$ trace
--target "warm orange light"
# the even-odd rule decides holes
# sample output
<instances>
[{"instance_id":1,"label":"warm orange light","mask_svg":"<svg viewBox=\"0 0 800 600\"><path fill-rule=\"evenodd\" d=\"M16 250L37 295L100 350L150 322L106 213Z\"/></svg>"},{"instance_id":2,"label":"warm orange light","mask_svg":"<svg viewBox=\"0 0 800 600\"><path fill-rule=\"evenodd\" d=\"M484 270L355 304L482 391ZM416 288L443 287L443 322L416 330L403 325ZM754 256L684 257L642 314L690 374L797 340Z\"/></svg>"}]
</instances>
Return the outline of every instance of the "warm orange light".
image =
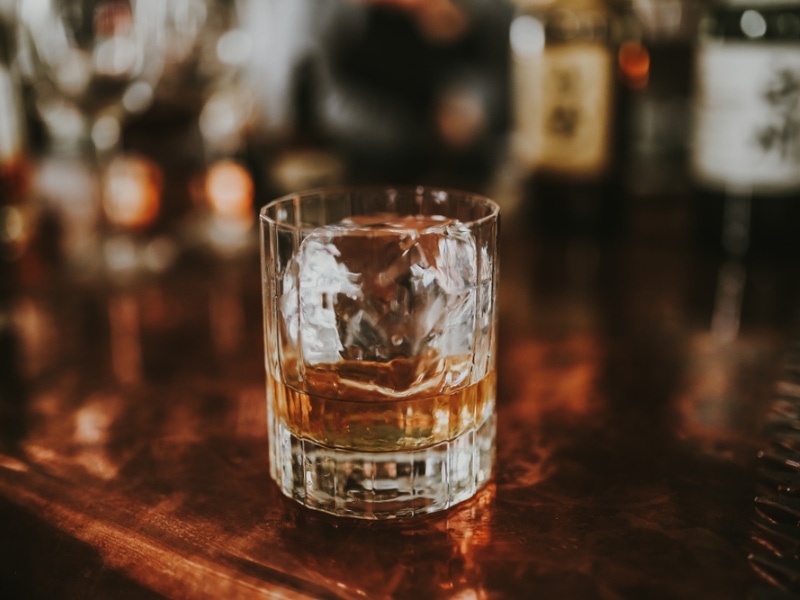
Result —
<instances>
[{"instance_id":1,"label":"warm orange light","mask_svg":"<svg viewBox=\"0 0 800 600\"><path fill-rule=\"evenodd\" d=\"M619 48L618 59L620 74L624 84L636 89L640 89L646 86L649 78L650 62L650 56L647 48L638 42L626 42Z\"/></svg>"},{"instance_id":2,"label":"warm orange light","mask_svg":"<svg viewBox=\"0 0 800 600\"><path fill-rule=\"evenodd\" d=\"M116 35L125 35L129 33L133 23L133 19L130 6L125 2L109 2L97 8L94 17L95 30L98 35L102 37L110 37Z\"/></svg>"},{"instance_id":3,"label":"warm orange light","mask_svg":"<svg viewBox=\"0 0 800 600\"><path fill-rule=\"evenodd\" d=\"M35 208L29 200L31 184L31 168L29 163L23 155L13 155L6 161L0 155L0 255L0 259L18 259L23 255L34 233L35 225Z\"/></svg>"},{"instance_id":4,"label":"warm orange light","mask_svg":"<svg viewBox=\"0 0 800 600\"><path fill-rule=\"evenodd\" d=\"M485 128L486 122L486 115L480 99L477 94L466 91L452 91L444 94L440 99L436 114L438 129L442 139L448 146L458 149L466 148L478 138Z\"/></svg>"},{"instance_id":5,"label":"warm orange light","mask_svg":"<svg viewBox=\"0 0 800 600\"><path fill-rule=\"evenodd\" d=\"M116 158L109 166L105 176L103 204L108 220L112 225L132 229L143 228L151 224L158 216L162 183L162 176L159 167L147 159L136 157Z\"/></svg>"},{"instance_id":6,"label":"warm orange light","mask_svg":"<svg viewBox=\"0 0 800 600\"><path fill-rule=\"evenodd\" d=\"M25 156L20 153L6 158L0 155L0 191L6 199L18 200L26 197L30 189L32 168L30 162Z\"/></svg>"},{"instance_id":7,"label":"warm orange light","mask_svg":"<svg viewBox=\"0 0 800 600\"><path fill-rule=\"evenodd\" d=\"M212 209L215 213L228 218L247 219L252 219L252 213L254 190L253 182L248 171L242 165L230 160L223 160L211 166L206 176L205 185L205 194Z\"/></svg>"}]
</instances>

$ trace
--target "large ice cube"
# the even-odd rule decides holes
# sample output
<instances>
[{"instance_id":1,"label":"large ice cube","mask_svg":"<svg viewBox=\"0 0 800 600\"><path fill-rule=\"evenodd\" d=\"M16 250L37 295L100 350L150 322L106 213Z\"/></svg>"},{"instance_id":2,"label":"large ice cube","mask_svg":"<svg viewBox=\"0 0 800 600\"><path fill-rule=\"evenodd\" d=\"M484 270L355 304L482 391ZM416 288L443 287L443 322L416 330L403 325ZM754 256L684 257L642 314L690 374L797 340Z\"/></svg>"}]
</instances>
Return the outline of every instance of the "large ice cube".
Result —
<instances>
[{"instance_id":1,"label":"large ice cube","mask_svg":"<svg viewBox=\"0 0 800 600\"><path fill-rule=\"evenodd\" d=\"M335 363L341 360L387 361L402 357L428 356L432 360L471 355L475 327L478 280L478 257L475 241L467 225L435 216L398 217L394 214L349 219L337 224L315 230L304 239L285 275L281 309L291 343L301 348L305 364Z\"/></svg>"},{"instance_id":2,"label":"large ice cube","mask_svg":"<svg viewBox=\"0 0 800 600\"><path fill-rule=\"evenodd\" d=\"M311 234L302 243L298 252L289 264L284 277L284 290L280 303L290 342L294 347L301 347L304 361L309 364L332 363L338 361L342 347L338 334L337 319L334 306L340 295L351 296L355 299L360 297L360 289L356 282L356 276L348 271L346 265L338 261L340 254L335 245L326 240L327 234L324 229Z\"/></svg>"}]
</instances>

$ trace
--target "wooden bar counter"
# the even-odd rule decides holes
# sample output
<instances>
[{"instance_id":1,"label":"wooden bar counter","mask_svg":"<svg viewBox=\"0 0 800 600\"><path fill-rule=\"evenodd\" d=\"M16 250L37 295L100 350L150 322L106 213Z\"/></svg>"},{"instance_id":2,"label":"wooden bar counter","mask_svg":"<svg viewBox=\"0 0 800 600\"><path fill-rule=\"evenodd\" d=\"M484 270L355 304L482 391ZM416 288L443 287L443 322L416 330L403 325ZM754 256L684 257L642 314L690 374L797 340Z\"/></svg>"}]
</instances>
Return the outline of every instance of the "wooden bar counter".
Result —
<instances>
[{"instance_id":1,"label":"wooden bar counter","mask_svg":"<svg viewBox=\"0 0 800 600\"><path fill-rule=\"evenodd\" d=\"M475 499L438 515L388 523L337 519L308 511L281 496L268 475L258 251L232 262L184 255L169 272L124 282L85 282L62 276L29 278L12 287L0 324L0 598L149 598L494 599L498 598L619 599L696 599L783 598L783 592L757 573L752 555L764 547L755 523L763 433L796 326L799 281L795 266L771 262L727 263L700 252L663 224L655 208L633 235L606 242L531 235L521 219L505 218L502 229L497 458L494 480Z\"/></svg>"}]
</instances>

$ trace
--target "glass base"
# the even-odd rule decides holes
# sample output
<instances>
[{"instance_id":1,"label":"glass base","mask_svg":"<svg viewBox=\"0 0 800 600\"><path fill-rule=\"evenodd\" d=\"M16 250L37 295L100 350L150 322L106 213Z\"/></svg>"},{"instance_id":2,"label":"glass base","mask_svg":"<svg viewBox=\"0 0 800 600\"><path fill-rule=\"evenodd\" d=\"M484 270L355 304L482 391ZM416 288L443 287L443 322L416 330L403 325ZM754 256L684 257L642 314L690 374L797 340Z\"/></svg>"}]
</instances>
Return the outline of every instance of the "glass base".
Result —
<instances>
[{"instance_id":1,"label":"glass base","mask_svg":"<svg viewBox=\"0 0 800 600\"><path fill-rule=\"evenodd\" d=\"M377 452L354 451L325 446L313 441L297 437L280 423L276 429L277 441L272 472L283 493L310 508L335 515L366 519L394 519L441 511L470 498L490 479L494 460L495 418L492 413L484 422L454 439L423 448L399 451Z\"/></svg>"}]
</instances>

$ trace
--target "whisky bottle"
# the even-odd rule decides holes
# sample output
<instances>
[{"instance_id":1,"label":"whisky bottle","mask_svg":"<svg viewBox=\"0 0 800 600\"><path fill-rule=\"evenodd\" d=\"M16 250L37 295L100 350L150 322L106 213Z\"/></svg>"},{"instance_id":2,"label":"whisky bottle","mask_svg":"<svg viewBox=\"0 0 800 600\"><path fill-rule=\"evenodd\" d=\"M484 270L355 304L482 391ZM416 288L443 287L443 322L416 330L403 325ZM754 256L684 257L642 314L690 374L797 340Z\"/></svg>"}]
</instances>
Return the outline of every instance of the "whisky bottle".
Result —
<instances>
[{"instance_id":1,"label":"whisky bottle","mask_svg":"<svg viewBox=\"0 0 800 600\"><path fill-rule=\"evenodd\" d=\"M709 4L698 28L693 98L694 112L689 165L694 188L693 209L696 240L702 245L735 258L764 255L783 256L798 250L800 227L800 1L750 1L726 0Z\"/></svg>"},{"instance_id":2,"label":"whisky bottle","mask_svg":"<svg viewBox=\"0 0 800 600\"><path fill-rule=\"evenodd\" d=\"M615 4L599 0L537 1L518 1L517 13L510 30L512 73L513 115L512 154L526 174L524 208L536 229L551 234L616 234L621 224L623 203L621 180L622 161L620 147L624 139L620 131L625 95L620 93L620 80L617 57L623 45L635 39L635 19Z\"/></svg>"}]
</instances>

